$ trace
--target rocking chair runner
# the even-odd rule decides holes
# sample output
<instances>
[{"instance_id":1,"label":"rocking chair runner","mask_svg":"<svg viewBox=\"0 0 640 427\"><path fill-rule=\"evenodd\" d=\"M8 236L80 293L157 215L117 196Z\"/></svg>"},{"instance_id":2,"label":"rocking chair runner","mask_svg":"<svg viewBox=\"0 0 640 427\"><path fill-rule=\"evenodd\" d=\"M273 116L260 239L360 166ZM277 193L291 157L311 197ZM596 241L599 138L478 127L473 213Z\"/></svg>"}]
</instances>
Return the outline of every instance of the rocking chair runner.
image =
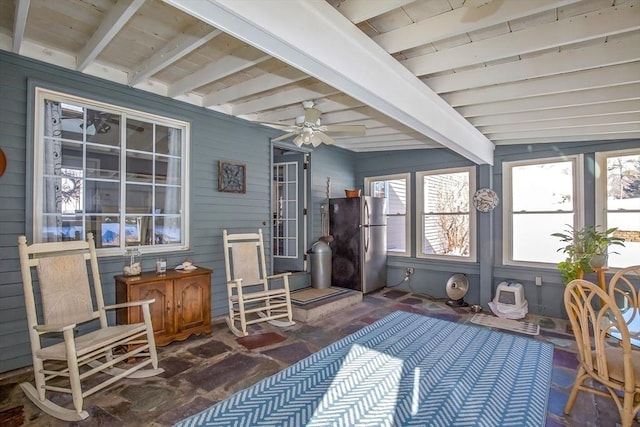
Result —
<instances>
[{"instance_id":1,"label":"rocking chair runner","mask_svg":"<svg viewBox=\"0 0 640 427\"><path fill-rule=\"evenodd\" d=\"M153 300L139 301L108 306L104 304L93 235L89 233L86 241L75 241L27 244L26 236L20 236L18 242L35 380L35 387L27 382L19 384L27 397L42 410L57 418L68 421L78 421L86 418L90 415L83 408L83 399L122 378L146 378L163 372L158 363L149 307ZM141 306L144 323L108 326L106 311L133 306ZM51 391L71 394L74 409L65 408L48 399L46 394ZM113 376L97 384L94 378L91 389L83 390L83 382L101 372ZM84 334L77 333L77 326L97 319L99 328ZM62 336L63 341L45 347L43 336L52 336L57 337ZM33 269L37 271L37 281L41 292L35 292L32 276ZM94 300L91 292L87 262L90 266ZM127 363L139 358L143 359L137 364ZM150 364L152 368L142 369Z\"/></svg>"},{"instance_id":2,"label":"rocking chair runner","mask_svg":"<svg viewBox=\"0 0 640 427\"><path fill-rule=\"evenodd\" d=\"M229 315L226 319L228 326L234 334L241 337L248 335L247 329L248 325L265 321L279 327L294 326L288 280L289 272L268 276L266 272L266 266L262 230L256 233L230 234L224 229L223 234L225 257L225 265L227 282ZM280 280L283 287L276 288L271 286ZM251 313L258 316L250 318Z\"/></svg>"}]
</instances>

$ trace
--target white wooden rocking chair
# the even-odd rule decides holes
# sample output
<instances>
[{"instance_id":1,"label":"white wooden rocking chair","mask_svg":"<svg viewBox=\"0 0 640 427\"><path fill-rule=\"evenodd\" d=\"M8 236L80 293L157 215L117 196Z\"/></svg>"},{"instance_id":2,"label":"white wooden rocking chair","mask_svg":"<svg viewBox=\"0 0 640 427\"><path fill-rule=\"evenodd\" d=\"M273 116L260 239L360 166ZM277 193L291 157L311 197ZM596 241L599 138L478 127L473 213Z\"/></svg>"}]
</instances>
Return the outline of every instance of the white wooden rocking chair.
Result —
<instances>
[{"instance_id":1,"label":"white wooden rocking chair","mask_svg":"<svg viewBox=\"0 0 640 427\"><path fill-rule=\"evenodd\" d=\"M240 337L248 335L247 329L248 325L265 321L279 327L294 326L288 280L289 272L268 276L266 272L266 266L262 230L255 233L229 234L224 230L223 235L225 254L225 264L228 295L229 315L226 319L228 326L234 334ZM282 282L282 287L272 287L278 280ZM247 316L256 314L252 317Z\"/></svg>"},{"instance_id":2,"label":"white wooden rocking chair","mask_svg":"<svg viewBox=\"0 0 640 427\"><path fill-rule=\"evenodd\" d=\"M31 344L35 385L25 382L20 385L27 397L43 411L57 418L68 421L78 421L86 418L90 415L83 408L83 399L122 378L144 378L160 374L164 370L159 368L149 308L153 300L139 301L108 306L104 304L93 235L89 233L86 241L74 241L27 244L26 236L20 236L18 241L28 326ZM141 306L144 323L108 326L106 311L130 306ZM46 398L49 391L71 394L74 409L65 408ZM98 324L81 329L93 331L81 334L78 330L81 324L93 321ZM97 383L98 378L92 376L99 373L109 374L104 381ZM88 378L92 378L91 389L83 390L82 386ZM37 271L37 287L32 277ZM92 271L90 281L87 263ZM90 282L93 284L93 300Z\"/></svg>"}]
</instances>

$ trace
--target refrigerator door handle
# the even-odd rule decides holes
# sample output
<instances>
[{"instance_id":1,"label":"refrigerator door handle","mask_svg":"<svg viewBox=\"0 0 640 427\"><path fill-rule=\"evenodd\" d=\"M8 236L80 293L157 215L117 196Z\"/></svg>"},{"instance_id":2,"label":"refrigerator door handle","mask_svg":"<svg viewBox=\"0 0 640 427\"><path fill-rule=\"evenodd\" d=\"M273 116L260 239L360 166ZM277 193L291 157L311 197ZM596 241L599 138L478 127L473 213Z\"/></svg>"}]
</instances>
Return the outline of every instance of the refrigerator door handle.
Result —
<instances>
[{"instance_id":1,"label":"refrigerator door handle","mask_svg":"<svg viewBox=\"0 0 640 427\"><path fill-rule=\"evenodd\" d=\"M368 201L365 197L364 201L364 205L363 212L364 216L363 219L364 225L369 225L370 223L370 213L369 208Z\"/></svg>"},{"instance_id":2,"label":"refrigerator door handle","mask_svg":"<svg viewBox=\"0 0 640 427\"><path fill-rule=\"evenodd\" d=\"M366 229L365 230L364 237L364 250L365 254L369 252L370 235L371 231L371 227L367 226L366 226L362 228Z\"/></svg>"}]
</instances>

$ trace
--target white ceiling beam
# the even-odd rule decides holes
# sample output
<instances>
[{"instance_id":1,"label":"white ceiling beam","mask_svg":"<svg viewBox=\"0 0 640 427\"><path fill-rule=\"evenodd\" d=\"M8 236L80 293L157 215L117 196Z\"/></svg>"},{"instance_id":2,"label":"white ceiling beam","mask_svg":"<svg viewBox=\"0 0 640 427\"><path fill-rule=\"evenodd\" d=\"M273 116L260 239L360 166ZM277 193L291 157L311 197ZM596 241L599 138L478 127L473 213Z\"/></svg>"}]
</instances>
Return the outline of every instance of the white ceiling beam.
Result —
<instances>
[{"instance_id":1,"label":"white ceiling beam","mask_svg":"<svg viewBox=\"0 0 640 427\"><path fill-rule=\"evenodd\" d=\"M501 24L505 22L575 3L582 0L537 0L535 1L497 1L489 3L480 8L470 7L461 7L388 32L371 38L389 53L395 53L437 41L489 27Z\"/></svg>"},{"instance_id":2,"label":"white ceiling beam","mask_svg":"<svg viewBox=\"0 0 640 427\"><path fill-rule=\"evenodd\" d=\"M100 24L98 28L91 38L80 51L77 56L77 65L76 69L79 71L84 71L106 47L122 28L143 4L145 0L119 0L107 14Z\"/></svg>"},{"instance_id":3,"label":"white ceiling beam","mask_svg":"<svg viewBox=\"0 0 640 427\"><path fill-rule=\"evenodd\" d=\"M566 137L572 137L581 135L590 136L596 134L620 134L636 132L640 132L640 123L625 123L627 124L605 125L595 125L583 126L578 128L550 129L536 130L521 132L492 133L487 135L492 141L504 140L505 139L511 140L518 139L536 138L555 137L559 138Z\"/></svg>"},{"instance_id":4,"label":"white ceiling beam","mask_svg":"<svg viewBox=\"0 0 640 427\"><path fill-rule=\"evenodd\" d=\"M586 14L532 27L498 36L470 43L402 61L405 66L414 74L419 76L487 62L589 40L629 31L640 29L640 1L632 1Z\"/></svg>"},{"instance_id":5,"label":"white ceiling beam","mask_svg":"<svg viewBox=\"0 0 640 427\"><path fill-rule=\"evenodd\" d=\"M149 78L155 74L224 32L213 29L208 25L200 21L183 33L179 34L167 43L153 55L133 70L130 79L130 85L134 86Z\"/></svg>"},{"instance_id":6,"label":"white ceiling beam","mask_svg":"<svg viewBox=\"0 0 640 427\"><path fill-rule=\"evenodd\" d=\"M234 54L225 56L217 61L209 64L197 71L191 74L186 76L172 84L169 89L169 96L174 97L190 91L197 88L237 73L271 59L269 55L264 55L257 52L253 52L255 49L251 47L242 48L239 55ZM243 57L246 53L248 58Z\"/></svg>"},{"instance_id":7,"label":"white ceiling beam","mask_svg":"<svg viewBox=\"0 0 640 427\"><path fill-rule=\"evenodd\" d=\"M542 110L500 114L496 115L473 117L468 120L476 127L499 125L504 124L521 124L525 123L558 119L562 120L565 119L623 113L634 112L640 112L640 101L636 100L627 100L585 105L558 108Z\"/></svg>"},{"instance_id":8,"label":"white ceiling beam","mask_svg":"<svg viewBox=\"0 0 640 427\"><path fill-rule=\"evenodd\" d=\"M485 134L503 133L510 132L524 132L538 130L581 127L592 125L609 125L635 123L640 127L640 112L628 112L630 113L612 114L597 116L566 118L559 118L550 120L522 123L514 123L479 127L479 130Z\"/></svg>"},{"instance_id":9,"label":"white ceiling beam","mask_svg":"<svg viewBox=\"0 0 640 427\"><path fill-rule=\"evenodd\" d=\"M13 36L12 51L19 55L21 46L23 41L27 18L30 4L30 0L18 0L15 4L14 20L13 27Z\"/></svg>"},{"instance_id":10,"label":"white ceiling beam","mask_svg":"<svg viewBox=\"0 0 640 427\"><path fill-rule=\"evenodd\" d=\"M318 82L307 87L296 87L266 96L248 101L232 105L232 109L233 115L241 115L250 114L275 108L285 105L292 104L327 96L338 93L334 88L322 82Z\"/></svg>"},{"instance_id":11,"label":"white ceiling beam","mask_svg":"<svg viewBox=\"0 0 640 427\"><path fill-rule=\"evenodd\" d=\"M597 45L574 49L567 49L530 58L444 75L423 79L422 81L439 94L479 87L500 84L601 67L640 60L640 34L620 39L610 40Z\"/></svg>"},{"instance_id":12,"label":"white ceiling beam","mask_svg":"<svg viewBox=\"0 0 640 427\"><path fill-rule=\"evenodd\" d=\"M479 164L492 164L494 145L432 91L325 1L306 1L212 0L196 2L185 0L164 0L168 3L248 43L353 97L465 157Z\"/></svg>"},{"instance_id":13,"label":"white ceiling beam","mask_svg":"<svg viewBox=\"0 0 640 427\"><path fill-rule=\"evenodd\" d=\"M281 87L307 79L310 77L292 67L285 67L287 68L273 73L265 74L232 86L208 94L203 97L203 106L207 106L218 105Z\"/></svg>"},{"instance_id":14,"label":"white ceiling beam","mask_svg":"<svg viewBox=\"0 0 640 427\"><path fill-rule=\"evenodd\" d=\"M386 13L397 8L399 8L414 2L416 0L345 0L337 5L336 9L343 15L352 22L356 24L366 20Z\"/></svg>"},{"instance_id":15,"label":"white ceiling beam","mask_svg":"<svg viewBox=\"0 0 640 427\"><path fill-rule=\"evenodd\" d=\"M527 144L534 145L532 144L553 143L574 142L605 141L613 141L633 139L640 139L640 132L627 132L629 133L618 134L606 133L600 134L568 136L560 137L555 136L551 137L537 138L502 140L496 142L496 145L516 145Z\"/></svg>"},{"instance_id":16,"label":"white ceiling beam","mask_svg":"<svg viewBox=\"0 0 640 427\"><path fill-rule=\"evenodd\" d=\"M635 100L640 99L640 84L634 82L634 84L587 90L568 93L555 94L523 99L519 99L459 107L458 111L466 117L470 117L538 110L584 105L616 101Z\"/></svg>"},{"instance_id":17,"label":"white ceiling beam","mask_svg":"<svg viewBox=\"0 0 640 427\"><path fill-rule=\"evenodd\" d=\"M591 89L601 87L607 87L640 82L640 62L635 62L588 70L510 83L495 86L472 89L441 95L447 102L454 107L502 101L517 98L524 98Z\"/></svg>"}]
</instances>

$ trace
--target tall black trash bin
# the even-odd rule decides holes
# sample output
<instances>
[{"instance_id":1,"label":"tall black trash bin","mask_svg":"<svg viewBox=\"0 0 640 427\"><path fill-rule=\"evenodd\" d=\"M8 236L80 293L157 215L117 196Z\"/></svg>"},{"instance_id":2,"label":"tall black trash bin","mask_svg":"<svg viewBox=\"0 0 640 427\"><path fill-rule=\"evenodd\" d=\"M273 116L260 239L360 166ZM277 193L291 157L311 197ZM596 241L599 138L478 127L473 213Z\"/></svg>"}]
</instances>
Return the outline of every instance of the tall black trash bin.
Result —
<instances>
[{"instance_id":1,"label":"tall black trash bin","mask_svg":"<svg viewBox=\"0 0 640 427\"><path fill-rule=\"evenodd\" d=\"M311 286L316 289L323 289L331 287L331 249L327 243L321 240L319 240L313 244L311 248L306 253L310 255L311 269Z\"/></svg>"}]
</instances>

